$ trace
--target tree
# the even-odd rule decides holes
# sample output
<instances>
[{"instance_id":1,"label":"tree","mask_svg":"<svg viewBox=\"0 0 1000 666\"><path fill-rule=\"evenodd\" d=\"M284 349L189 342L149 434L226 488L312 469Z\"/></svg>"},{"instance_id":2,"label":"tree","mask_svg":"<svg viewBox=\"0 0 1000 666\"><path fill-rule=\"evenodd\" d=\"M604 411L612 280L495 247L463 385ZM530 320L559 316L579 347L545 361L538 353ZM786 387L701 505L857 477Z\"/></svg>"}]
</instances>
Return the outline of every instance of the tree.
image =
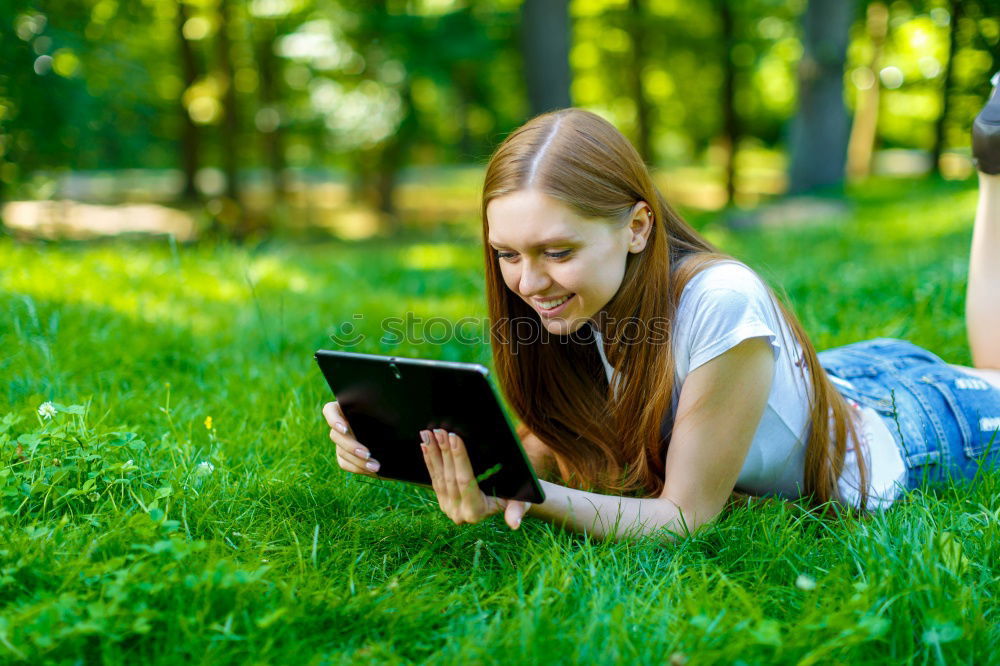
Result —
<instances>
[{"instance_id":1,"label":"tree","mask_svg":"<svg viewBox=\"0 0 1000 666\"><path fill-rule=\"evenodd\" d=\"M569 63L570 31L570 22L568 10L568 0L525 0L522 7L521 43L529 102L532 116L551 110L571 106L570 84L571 78Z\"/></svg>"},{"instance_id":2,"label":"tree","mask_svg":"<svg viewBox=\"0 0 1000 666\"><path fill-rule=\"evenodd\" d=\"M228 201L223 210L235 218L231 220L235 225L233 230L235 238L240 239L245 233L245 215L242 209L238 176L238 143L239 125L234 70L232 58L232 46L230 37L231 19L229 0L218 0L217 10L219 23L216 35L216 63L221 81L222 93L222 122L220 134L221 160L225 177L225 195Z\"/></svg>"},{"instance_id":3,"label":"tree","mask_svg":"<svg viewBox=\"0 0 1000 666\"><path fill-rule=\"evenodd\" d=\"M280 80L277 74L277 60L274 53L277 30L275 20L259 19L257 25L256 61L259 74L259 97L260 107L255 118L256 129L260 132L262 153L271 175L271 185L274 198L277 203L285 200L287 185L285 177L284 134L281 122L281 97Z\"/></svg>"},{"instance_id":4,"label":"tree","mask_svg":"<svg viewBox=\"0 0 1000 666\"><path fill-rule=\"evenodd\" d=\"M394 197L401 170L407 165L447 162L488 153L499 133L523 121L524 107L523 77L513 45L517 14L513 11L498 11L484 3L468 3L449 10L435 11L426 7L403 12L400 4L379 0L353 0L328 7L327 24L340 48L351 51L350 59L365 65L335 77L332 73L316 72L317 87L329 87L338 98L358 103L341 106L368 109L366 115L328 113L322 122L326 147L352 175L353 197L379 211L384 233L393 234L402 224Z\"/></svg>"},{"instance_id":5,"label":"tree","mask_svg":"<svg viewBox=\"0 0 1000 666\"><path fill-rule=\"evenodd\" d=\"M945 64L941 87L941 110L935 123L934 142L931 153L931 168L933 172L940 174L940 159L946 145L946 124L950 111L951 91L953 84L954 61L957 50L958 36L958 25L961 19L963 5L961 0L949 0L949 39L947 60Z\"/></svg>"},{"instance_id":6,"label":"tree","mask_svg":"<svg viewBox=\"0 0 1000 666\"><path fill-rule=\"evenodd\" d=\"M431 37L432 32L421 17L392 14L385 0L373 0L358 7L356 27L345 35L367 64L355 91L367 82L378 83L378 88L399 104L394 129L378 142L363 144L350 150L351 169L355 177L355 195L369 204L380 213L384 232L394 236L401 229L395 198L400 169L408 162L413 144L421 132L420 118L415 107L412 91L415 68L419 70L429 56L433 59L436 49L443 49L446 39L436 42ZM380 73L388 62L399 63L404 72L395 86L386 85ZM413 53L408 63L404 59L406 53Z\"/></svg>"},{"instance_id":7,"label":"tree","mask_svg":"<svg viewBox=\"0 0 1000 666\"><path fill-rule=\"evenodd\" d=\"M200 140L198 129L185 106L182 95L178 107L181 122L180 153L180 162L183 175L182 200L193 201L199 197L196 185L196 177L199 164L200 150ZM198 79L197 61L194 49L184 33L184 28L189 18L185 0L178 0L176 4L176 36L184 90L190 89Z\"/></svg>"},{"instance_id":8,"label":"tree","mask_svg":"<svg viewBox=\"0 0 1000 666\"><path fill-rule=\"evenodd\" d=\"M822 187L839 185L843 183L848 139L848 116L843 99L843 74L854 3L846 0L809 0L803 18L803 54L797 71L798 91L798 108L792 123L790 142L789 194L796 194Z\"/></svg>"},{"instance_id":9,"label":"tree","mask_svg":"<svg viewBox=\"0 0 1000 666\"><path fill-rule=\"evenodd\" d=\"M653 162L651 142L651 124L652 108L643 88L643 72L647 63L647 41L650 35L646 29L647 21L642 0L629 0L628 30L632 47L632 62L629 68L629 82L636 113L636 148L647 162Z\"/></svg>"},{"instance_id":10,"label":"tree","mask_svg":"<svg viewBox=\"0 0 1000 666\"><path fill-rule=\"evenodd\" d=\"M736 187L735 160L739 139L739 129L735 103L735 87L736 71L732 53L735 45L733 12L730 0L718 0L719 15L720 19L723 74L722 96L723 120L722 135L726 151L725 175L726 203L733 203Z\"/></svg>"},{"instance_id":11,"label":"tree","mask_svg":"<svg viewBox=\"0 0 1000 666\"><path fill-rule=\"evenodd\" d=\"M867 87L863 87L858 91L857 100L848 147L847 172L848 177L854 180L866 179L870 174L873 153L876 141L881 95L879 72L881 68L882 54L888 31L889 11L884 3L876 1L869 4L866 16L866 30L871 46L871 55L865 73Z\"/></svg>"}]
</instances>

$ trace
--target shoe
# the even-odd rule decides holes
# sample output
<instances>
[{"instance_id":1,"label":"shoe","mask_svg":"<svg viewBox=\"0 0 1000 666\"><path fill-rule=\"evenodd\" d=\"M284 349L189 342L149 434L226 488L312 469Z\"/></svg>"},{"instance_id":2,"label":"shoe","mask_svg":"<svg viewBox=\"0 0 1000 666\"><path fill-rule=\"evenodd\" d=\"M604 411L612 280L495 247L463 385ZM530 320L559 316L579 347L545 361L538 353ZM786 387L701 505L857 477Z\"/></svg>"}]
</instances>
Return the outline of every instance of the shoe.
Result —
<instances>
[{"instance_id":1,"label":"shoe","mask_svg":"<svg viewBox=\"0 0 1000 666\"><path fill-rule=\"evenodd\" d=\"M1000 86L1000 71L990 80L994 87L990 99L974 120L972 127L972 150L974 162L979 170L987 174L1000 174L1000 95L997 90Z\"/></svg>"}]
</instances>

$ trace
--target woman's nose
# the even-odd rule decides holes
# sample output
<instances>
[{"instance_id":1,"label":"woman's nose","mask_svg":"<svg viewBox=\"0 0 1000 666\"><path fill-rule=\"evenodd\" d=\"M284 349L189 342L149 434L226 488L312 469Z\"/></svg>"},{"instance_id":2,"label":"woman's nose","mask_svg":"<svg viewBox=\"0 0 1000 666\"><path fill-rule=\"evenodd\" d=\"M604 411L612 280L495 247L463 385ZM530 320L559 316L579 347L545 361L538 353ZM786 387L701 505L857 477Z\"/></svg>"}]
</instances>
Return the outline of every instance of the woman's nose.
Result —
<instances>
[{"instance_id":1,"label":"woman's nose","mask_svg":"<svg viewBox=\"0 0 1000 666\"><path fill-rule=\"evenodd\" d=\"M529 296L542 292L547 289L551 281L546 272L539 267L526 260L522 260L523 265L520 277L519 285L520 293L524 296Z\"/></svg>"}]
</instances>

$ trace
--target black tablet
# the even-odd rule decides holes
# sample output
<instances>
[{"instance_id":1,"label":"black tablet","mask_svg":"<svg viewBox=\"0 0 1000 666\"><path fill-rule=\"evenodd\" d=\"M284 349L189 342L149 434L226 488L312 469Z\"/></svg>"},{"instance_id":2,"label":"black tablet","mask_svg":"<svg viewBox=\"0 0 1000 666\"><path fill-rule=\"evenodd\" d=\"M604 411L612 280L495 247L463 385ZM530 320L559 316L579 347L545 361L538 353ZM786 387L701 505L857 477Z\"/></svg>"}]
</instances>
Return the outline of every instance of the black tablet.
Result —
<instances>
[{"instance_id":1,"label":"black tablet","mask_svg":"<svg viewBox=\"0 0 1000 666\"><path fill-rule=\"evenodd\" d=\"M430 486L431 482L420 447L419 430L441 428L462 436L481 490L488 495L537 503L545 501L542 488L488 378L488 369L480 364L427 360L336 351L318 350L315 357L357 440L366 447L380 464L379 477Z\"/></svg>"}]
</instances>

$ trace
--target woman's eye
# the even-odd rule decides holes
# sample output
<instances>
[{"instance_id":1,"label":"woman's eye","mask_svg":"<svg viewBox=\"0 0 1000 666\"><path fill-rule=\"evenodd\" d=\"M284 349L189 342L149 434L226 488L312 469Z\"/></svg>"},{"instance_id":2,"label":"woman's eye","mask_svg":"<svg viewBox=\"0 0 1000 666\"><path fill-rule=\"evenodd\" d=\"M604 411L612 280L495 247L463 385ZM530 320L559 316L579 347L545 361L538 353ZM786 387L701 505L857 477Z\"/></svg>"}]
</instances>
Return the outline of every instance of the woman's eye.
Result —
<instances>
[{"instance_id":1,"label":"woman's eye","mask_svg":"<svg viewBox=\"0 0 1000 666\"><path fill-rule=\"evenodd\" d=\"M552 259L560 259L565 258L571 254L572 250L561 250L563 251L545 252L545 256ZM517 256L515 252L496 250L494 255L499 259L513 260Z\"/></svg>"}]
</instances>

